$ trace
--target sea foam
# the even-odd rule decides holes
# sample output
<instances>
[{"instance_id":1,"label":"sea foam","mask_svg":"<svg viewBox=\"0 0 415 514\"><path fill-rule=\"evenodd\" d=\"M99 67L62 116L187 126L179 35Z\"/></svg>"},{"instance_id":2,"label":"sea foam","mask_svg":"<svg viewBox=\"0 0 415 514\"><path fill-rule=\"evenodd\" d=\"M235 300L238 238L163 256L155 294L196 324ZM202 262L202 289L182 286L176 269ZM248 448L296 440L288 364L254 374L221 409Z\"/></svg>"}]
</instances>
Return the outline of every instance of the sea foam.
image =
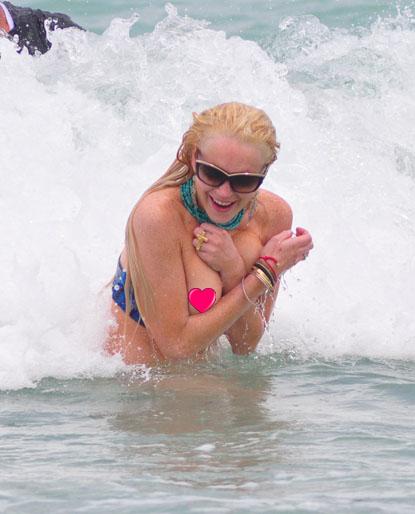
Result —
<instances>
[{"instance_id":1,"label":"sea foam","mask_svg":"<svg viewBox=\"0 0 415 514\"><path fill-rule=\"evenodd\" d=\"M165 170L174 157L182 135L190 123L191 113L223 101L239 100L265 109L274 121L283 149L263 186L286 198L294 209L294 225L309 228L316 246L306 261L287 273L271 325L259 348L265 354L289 350L301 356L318 355L324 358L340 358L347 355L403 359L415 359L414 285L415 107L415 37L413 16L408 10L391 19L380 19L368 29L329 29L313 16L284 19L261 45L211 29L206 22L181 16L169 5L166 16L151 33L131 38L128 32L137 19L115 19L102 35L71 30L52 33L53 50L42 56L18 55L10 42L0 38L0 113L1 235L0 266L3 289L0 299L0 389L30 387L43 377L111 376L123 367L119 357L107 357L101 347L109 321L109 283L122 247L126 217L139 196Z\"/></svg>"}]
</instances>

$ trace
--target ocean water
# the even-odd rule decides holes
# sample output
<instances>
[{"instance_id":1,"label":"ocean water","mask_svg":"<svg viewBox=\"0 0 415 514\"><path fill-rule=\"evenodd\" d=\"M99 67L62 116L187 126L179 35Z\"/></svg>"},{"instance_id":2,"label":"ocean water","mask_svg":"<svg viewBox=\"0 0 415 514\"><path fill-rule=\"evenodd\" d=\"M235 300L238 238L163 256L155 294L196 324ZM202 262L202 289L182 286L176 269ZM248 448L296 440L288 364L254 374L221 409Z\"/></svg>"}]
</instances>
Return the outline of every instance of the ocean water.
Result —
<instances>
[{"instance_id":1,"label":"ocean water","mask_svg":"<svg viewBox=\"0 0 415 514\"><path fill-rule=\"evenodd\" d=\"M10 513L185 513L311 513L412 514L415 507L415 227L415 6L413 2L290 0L198 2L68 1L19 3L68 13L89 31L59 31L51 35L53 50L38 58L17 54L10 42L0 39L0 282L0 511ZM294 209L294 224L309 228L316 244L308 259L288 273L273 318L255 356L234 357L225 343L203 363L177 363L157 369L124 366L119 357L106 356L101 345L109 322L107 281L111 278L122 243L126 218L137 197L163 172L172 159L193 112L229 99L264 107L274 121L283 150L263 186L285 197Z\"/></svg>"}]
</instances>

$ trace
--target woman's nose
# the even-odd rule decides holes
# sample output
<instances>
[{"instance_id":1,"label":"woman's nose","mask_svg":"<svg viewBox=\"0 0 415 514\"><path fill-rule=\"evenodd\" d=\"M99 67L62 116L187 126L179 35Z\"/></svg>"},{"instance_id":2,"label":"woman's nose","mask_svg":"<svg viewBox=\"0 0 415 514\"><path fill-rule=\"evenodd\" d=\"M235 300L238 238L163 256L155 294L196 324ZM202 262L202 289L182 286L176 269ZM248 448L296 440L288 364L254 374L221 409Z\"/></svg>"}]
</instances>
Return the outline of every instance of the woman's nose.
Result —
<instances>
[{"instance_id":1,"label":"woman's nose","mask_svg":"<svg viewBox=\"0 0 415 514\"><path fill-rule=\"evenodd\" d=\"M225 180L225 182L216 188L217 192L220 193L221 196L225 198L231 196L233 193L233 191L230 185L230 184L229 180Z\"/></svg>"}]
</instances>

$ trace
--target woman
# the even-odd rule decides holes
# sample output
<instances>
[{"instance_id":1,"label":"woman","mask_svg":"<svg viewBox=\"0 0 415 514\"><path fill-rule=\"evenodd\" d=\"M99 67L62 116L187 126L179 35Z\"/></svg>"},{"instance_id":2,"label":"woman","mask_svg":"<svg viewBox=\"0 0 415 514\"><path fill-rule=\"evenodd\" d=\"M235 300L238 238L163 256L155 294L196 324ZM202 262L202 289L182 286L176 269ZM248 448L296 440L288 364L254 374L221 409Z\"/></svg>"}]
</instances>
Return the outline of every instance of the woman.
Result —
<instances>
[{"instance_id":1,"label":"woman","mask_svg":"<svg viewBox=\"0 0 415 514\"><path fill-rule=\"evenodd\" d=\"M176 159L164 175L143 195L134 208L127 223L125 247L121 255L113 286L113 313L117 322L111 330L107 348L112 353L121 352L126 363L154 364L158 362L201 356L221 335L226 334L234 353L247 354L253 351L260 340L276 299L280 275L306 257L313 246L310 235L305 229L297 228L295 236L291 231L292 215L289 205L280 197L260 188L270 166L276 159L279 146L271 120L262 110L239 103L226 103L193 115L193 124L185 134Z\"/></svg>"}]
</instances>

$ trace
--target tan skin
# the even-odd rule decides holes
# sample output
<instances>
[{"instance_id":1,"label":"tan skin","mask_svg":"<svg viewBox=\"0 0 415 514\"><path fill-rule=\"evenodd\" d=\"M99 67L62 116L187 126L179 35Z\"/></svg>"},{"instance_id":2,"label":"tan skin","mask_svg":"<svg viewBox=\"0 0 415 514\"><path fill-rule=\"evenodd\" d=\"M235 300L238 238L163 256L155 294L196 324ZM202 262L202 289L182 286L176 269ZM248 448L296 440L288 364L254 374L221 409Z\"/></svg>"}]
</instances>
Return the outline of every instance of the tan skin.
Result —
<instances>
[{"instance_id":1,"label":"tan skin","mask_svg":"<svg viewBox=\"0 0 415 514\"><path fill-rule=\"evenodd\" d=\"M264 332L265 322L269 320L277 295L278 287L273 295L265 295L266 287L254 276L248 273L260 255L272 255L278 260L278 271L282 273L304 259L313 246L311 237L305 229L297 228L295 238L291 231L292 215L290 207L282 198L261 188L258 192L258 205L253 218L248 222L247 212L237 230L226 231L211 224L200 224L188 212L181 201L179 188L167 188L147 195L138 203L133 222L135 234L139 242L143 268L154 293L155 311L146 313L145 320L146 327L140 326L113 303L112 308L116 322L106 346L111 353L121 352L126 363L131 364L141 363L151 365L165 361L199 357L225 333L235 354L247 354L254 351ZM217 134L203 140L193 155L193 166L197 157L231 173L259 173L264 170L266 162L264 148L260 145L243 143L235 137ZM228 181L216 188L208 186L195 177L196 192L198 205L205 210L212 221L222 223L230 220L243 208L248 208L255 193L238 194L231 189ZM213 288L217 294L215 303L207 312L199 313L188 303L188 291L193 288ZM241 281L244 276L245 292L251 300L264 299L264 313L259 312L247 299L242 290ZM208 239L199 252L195 250L197 236L203 228ZM123 267L127 265L125 249L121 257ZM220 209L215 206L214 201L230 206ZM138 300L143 301L138 290Z\"/></svg>"},{"instance_id":2,"label":"tan skin","mask_svg":"<svg viewBox=\"0 0 415 514\"><path fill-rule=\"evenodd\" d=\"M2 30L8 33L10 28L9 27L6 17L2 8L0 6L0 30Z\"/></svg>"}]
</instances>

